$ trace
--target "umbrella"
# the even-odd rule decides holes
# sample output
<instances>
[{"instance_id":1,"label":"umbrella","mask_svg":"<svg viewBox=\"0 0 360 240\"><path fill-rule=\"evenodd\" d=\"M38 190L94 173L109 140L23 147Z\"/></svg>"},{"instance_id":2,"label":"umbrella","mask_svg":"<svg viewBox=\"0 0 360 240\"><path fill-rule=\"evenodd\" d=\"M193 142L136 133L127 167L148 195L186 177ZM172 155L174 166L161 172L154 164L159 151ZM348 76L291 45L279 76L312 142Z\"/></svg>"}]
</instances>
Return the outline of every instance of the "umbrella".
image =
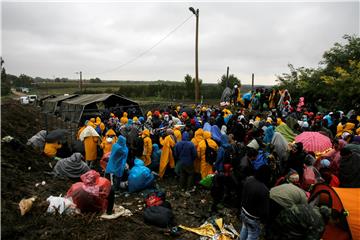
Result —
<instances>
[{"instance_id":1,"label":"umbrella","mask_svg":"<svg viewBox=\"0 0 360 240\"><path fill-rule=\"evenodd\" d=\"M64 129L57 129L50 131L46 136L45 140L47 141L45 142L49 142L60 141L65 140L65 136L69 133L68 130Z\"/></svg>"},{"instance_id":2,"label":"umbrella","mask_svg":"<svg viewBox=\"0 0 360 240\"><path fill-rule=\"evenodd\" d=\"M332 144L330 138L318 132L304 132L295 137L295 141L303 143L303 146L305 150L309 151L318 152L322 152L332 147Z\"/></svg>"}]
</instances>

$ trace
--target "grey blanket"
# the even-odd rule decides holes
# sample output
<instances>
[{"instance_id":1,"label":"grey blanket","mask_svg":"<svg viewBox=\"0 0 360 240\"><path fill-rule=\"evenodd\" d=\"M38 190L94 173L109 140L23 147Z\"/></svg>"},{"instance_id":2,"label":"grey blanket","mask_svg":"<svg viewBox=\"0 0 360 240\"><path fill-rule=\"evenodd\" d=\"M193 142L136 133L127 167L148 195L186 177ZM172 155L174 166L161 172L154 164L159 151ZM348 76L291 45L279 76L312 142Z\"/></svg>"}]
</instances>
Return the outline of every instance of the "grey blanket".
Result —
<instances>
[{"instance_id":1,"label":"grey blanket","mask_svg":"<svg viewBox=\"0 0 360 240\"><path fill-rule=\"evenodd\" d=\"M45 138L47 134L45 130L42 130L40 131L29 139L28 138L27 145L31 146L36 149L40 150L42 152L44 150L45 142Z\"/></svg>"},{"instance_id":2,"label":"grey blanket","mask_svg":"<svg viewBox=\"0 0 360 240\"><path fill-rule=\"evenodd\" d=\"M79 153L75 153L70 156L71 157L61 159L57 162L53 170L54 171L56 175L64 177L74 178L78 178L83 174L89 171L90 169L85 162L82 161L83 156Z\"/></svg>"}]
</instances>

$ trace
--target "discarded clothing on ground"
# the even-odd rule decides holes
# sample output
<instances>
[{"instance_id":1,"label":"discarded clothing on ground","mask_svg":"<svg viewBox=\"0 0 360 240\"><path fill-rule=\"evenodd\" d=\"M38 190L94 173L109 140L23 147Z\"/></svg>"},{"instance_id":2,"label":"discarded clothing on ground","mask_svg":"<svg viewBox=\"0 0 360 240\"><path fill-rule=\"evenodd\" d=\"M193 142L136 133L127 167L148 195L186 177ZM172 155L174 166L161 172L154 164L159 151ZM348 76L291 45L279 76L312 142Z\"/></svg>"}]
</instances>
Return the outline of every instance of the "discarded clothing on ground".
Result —
<instances>
[{"instance_id":1,"label":"discarded clothing on ground","mask_svg":"<svg viewBox=\"0 0 360 240\"><path fill-rule=\"evenodd\" d=\"M127 209L122 206L114 206L114 210L113 214L108 215L110 214L105 213L100 216L100 218L107 219L115 219L121 216L128 217L132 216L133 215L131 211Z\"/></svg>"},{"instance_id":2,"label":"discarded clothing on ground","mask_svg":"<svg viewBox=\"0 0 360 240\"><path fill-rule=\"evenodd\" d=\"M216 240L228 240L237 239L239 235L239 234L232 225L232 224L227 225L223 223L223 220L224 219L221 218L214 220L214 223L210 223L206 221L206 222L199 227L198 228L194 228L183 226L184 225L179 225L179 227L185 230L193 232L199 235L207 237ZM216 225L220 230L221 231L217 231L214 225Z\"/></svg>"},{"instance_id":3,"label":"discarded clothing on ground","mask_svg":"<svg viewBox=\"0 0 360 240\"><path fill-rule=\"evenodd\" d=\"M49 202L49 205L47 211L49 213L55 213L57 212L61 214L65 213L66 214L71 214L76 213L77 209L75 204L73 203L71 199L68 198L51 196L47 198L47 202Z\"/></svg>"}]
</instances>

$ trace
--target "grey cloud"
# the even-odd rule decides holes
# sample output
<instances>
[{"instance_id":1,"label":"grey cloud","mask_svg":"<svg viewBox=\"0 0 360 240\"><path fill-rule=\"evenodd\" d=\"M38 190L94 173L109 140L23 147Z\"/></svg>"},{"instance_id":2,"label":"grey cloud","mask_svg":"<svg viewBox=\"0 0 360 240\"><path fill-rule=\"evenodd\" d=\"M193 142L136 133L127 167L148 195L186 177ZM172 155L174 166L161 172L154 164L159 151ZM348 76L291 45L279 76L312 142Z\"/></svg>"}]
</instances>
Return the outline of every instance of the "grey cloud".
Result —
<instances>
[{"instance_id":1,"label":"grey cloud","mask_svg":"<svg viewBox=\"0 0 360 240\"><path fill-rule=\"evenodd\" d=\"M14 3L4 2L3 6L2 23L2 54L5 59L7 71L14 74L25 73L34 76L52 77L53 75L75 78L74 71L83 70L84 76L93 77L92 74L112 69L131 60L156 43L175 27L192 14L187 9L190 5L200 9L199 57L200 77L206 82L215 82L225 72L226 66L230 66L231 71L245 81L249 81L252 72L255 72L260 83L273 84L276 75L287 71L287 64L292 63L298 66L316 67L324 51L331 47L335 42L339 42L344 34L359 34L359 2L335 3L200 3L195 4L183 3L25 3ZM128 65L115 71L105 73L96 76L105 79L158 80L156 79L182 80L186 73L194 74L194 48L195 16L150 52Z\"/></svg>"}]
</instances>

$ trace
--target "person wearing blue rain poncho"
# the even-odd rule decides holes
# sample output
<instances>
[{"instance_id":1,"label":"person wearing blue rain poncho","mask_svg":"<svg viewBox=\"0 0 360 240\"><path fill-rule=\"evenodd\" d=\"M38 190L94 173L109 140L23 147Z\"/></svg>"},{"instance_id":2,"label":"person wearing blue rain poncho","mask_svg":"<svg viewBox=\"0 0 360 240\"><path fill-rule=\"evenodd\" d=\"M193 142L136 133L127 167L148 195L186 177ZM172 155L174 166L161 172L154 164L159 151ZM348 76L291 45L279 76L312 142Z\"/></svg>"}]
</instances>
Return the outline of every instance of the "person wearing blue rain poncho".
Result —
<instances>
[{"instance_id":1,"label":"person wearing blue rain poncho","mask_svg":"<svg viewBox=\"0 0 360 240\"><path fill-rule=\"evenodd\" d=\"M115 190L119 190L120 185L120 181L123 176L126 165L126 161L128 156L128 149L126 145L126 139L125 137L120 135L117 142L113 145L107 166L105 172L110 174L113 178L114 186Z\"/></svg>"},{"instance_id":2,"label":"person wearing blue rain poncho","mask_svg":"<svg viewBox=\"0 0 360 240\"><path fill-rule=\"evenodd\" d=\"M229 145L228 136L223 134L221 136L221 144L217 153L217 159L215 163L215 169L219 172L223 172L224 170L224 160L228 160L230 159L225 159L225 151L231 147L230 143Z\"/></svg>"},{"instance_id":3,"label":"person wearing blue rain poncho","mask_svg":"<svg viewBox=\"0 0 360 240\"><path fill-rule=\"evenodd\" d=\"M265 135L263 139L263 142L266 144L270 144L272 139L274 135L274 127L272 126L268 126L265 131Z\"/></svg>"},{"instance_id":4,"label":"person wearing blue rain poncho","mask_svg":"<svg viewBox=\"0 0 360 240\"><path fill-rule=\"evenodd\" d=\"M204 124L203 131L206 131L211 132L211 125L207 122Z\"/></svg>"},{"instance_id":5,"label":"person wearing blue rain poncho","mask_svg":"<svg viewBox=\"0 0 360 240\"><path fill-rule=\"evenodd\" d=\"M152 147L151 164L147 166L149 168L154 171L158 171L160 163L161 153L163 151L159 148L158 144L153 143Z\"/></svg>"},{"instance_id":6,"label":"person wearing blue rain poncho","mask_svg":"<svg viewBox=\"0 0 360 240\"><path fill-rule=\"evenodd\" d=\"M220 130L218 126L217 125L213 125L212 127L211 125L211 138L217 142L217 143L221 143L222 139L221 140L222 135Z\"/></svg>"},{"instance_id":7,"label":"person wearing blue rain poncho","mask_svg":"<svg viewBox=\"0 0 360 240\"><path fill-rule=\"evenodd\" d=\"M133 151L135 157L134 162L134 166L130 169L128 177L128 188L129 192L134 192L143 190L152 186L154 181L154 176L149 168L145 166L144 161L140 159L143 153L143 148L144 144L142 138L136 138L135 143Z\"/></svg>"},{"instance_id":8,"label":"person wearing blue rain poncho","mask_svg":"<svg viewBox=\"0 0 360 240\"><path fill-rule=\"evenodd\" d=\"M142 190L152 186L152 185L154 181L154 175L152 174L150 169L145 166L143 161L137 157L136 157L134 161L134 165L129 172L128 181L128 186L129 192L134 192Z\"/></svg>"}]
</instances>

